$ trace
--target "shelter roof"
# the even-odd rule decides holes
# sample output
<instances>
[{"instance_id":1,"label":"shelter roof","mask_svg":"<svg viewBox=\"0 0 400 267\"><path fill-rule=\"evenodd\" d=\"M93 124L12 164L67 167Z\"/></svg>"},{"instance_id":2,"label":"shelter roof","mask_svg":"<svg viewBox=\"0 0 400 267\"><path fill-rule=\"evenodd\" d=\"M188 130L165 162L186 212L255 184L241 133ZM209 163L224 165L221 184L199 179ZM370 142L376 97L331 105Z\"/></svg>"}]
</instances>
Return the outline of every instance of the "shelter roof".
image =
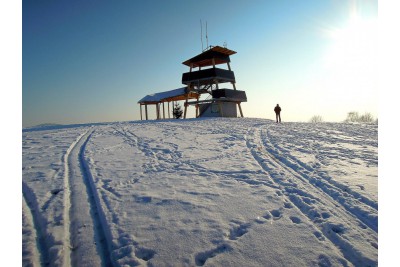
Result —
<instances>
[{"instance_id":1,"label":"shelter roof","mask_svg":"<svg viewBox=\"0 0 400 267\"><path fill-rule=\"evenodd\" d=\"M147 95L138 101L138 103L143 104L156 104L162 102L174 101L185 100L187 95L189 99L198 98L199 94L192 92L187 93L187 87L183 87L181 88L180 88L168 91L152 94Z\"/></svg>"},{"instance_id":2,"label":"shelter roof","mask_svg":"<svg viewBox=\"0 0 400 267\"><path fill-rule=\"evenodd\" d=\"M209 66L213 65L212 60L213 58L215 63L216 64L220 64L230 62L229 56L234 54L238 52L222 47L218 46L214 46L209 49L210 50L205 51L198 55L190 59L183 62L182 64L189 66L198 67Z\"/></svg>"}]
</instances>

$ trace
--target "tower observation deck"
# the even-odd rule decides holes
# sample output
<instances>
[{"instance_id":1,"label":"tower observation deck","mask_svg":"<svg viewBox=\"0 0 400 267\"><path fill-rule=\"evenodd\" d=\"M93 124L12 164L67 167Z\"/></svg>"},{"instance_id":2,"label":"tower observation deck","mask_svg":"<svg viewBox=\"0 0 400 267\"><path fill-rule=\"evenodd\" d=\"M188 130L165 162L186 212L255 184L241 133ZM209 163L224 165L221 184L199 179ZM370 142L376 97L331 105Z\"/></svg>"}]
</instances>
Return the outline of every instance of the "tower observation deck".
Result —
<instances>
[{"instance_id":1,"label":"tower observation deck","mask_svg":"<svg viewBox=\"0 0 400 267\"><path fill-rule=\"evenodd\" d=\"M237 53L235 51L219 46L210 46L209 49L194 57L181 63L189 67L189 72L182 73L182 84L187 85L187 92L192 92L199 95L208 94L207 98L202 100L190 101L187 97L185 101L184 118L186 118L187 108L190 104L196 106L196 117L237 117L237 106L241 117L243 117L241 102L247 102L245 91L236 90L236 81L234 73L231 69L230 62L230 56ZM234 89L219 88L226 83L231 84ZM217 68L226 63L227 69Z\"/></svg>"}]
</instances>

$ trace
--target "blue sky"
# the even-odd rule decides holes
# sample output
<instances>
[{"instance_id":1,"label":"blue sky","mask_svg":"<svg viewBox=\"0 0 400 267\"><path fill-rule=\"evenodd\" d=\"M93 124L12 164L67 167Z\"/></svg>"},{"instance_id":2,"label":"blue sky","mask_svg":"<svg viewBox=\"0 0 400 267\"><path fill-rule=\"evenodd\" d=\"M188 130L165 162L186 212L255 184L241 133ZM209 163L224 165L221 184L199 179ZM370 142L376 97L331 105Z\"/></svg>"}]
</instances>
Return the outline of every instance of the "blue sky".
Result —
<instances>
[{"instance_id":1,"label":"blue sky","mask_svg":"<svg viewBox=\"0 0 400 267\"><path fill-rule=\"evenodd\" d=\"M22 121L24 127L45 123L57 123L61 124L136 120L140 119L138 100L146 95L182 87L181 75L189 69L181 63L201 52L200 20L208 25L208 45L222 45L226 42L228 48L238 52L231 57L231 67L235 73L238 89L246 91L248 99L242 106L245 117L274 118L273 109L278 102L282 107L282 121L307 121L314 115L321 115L325 121L343 121L349 111L369 112L378 117L377 33L376 26L378 3L374 1L208 1L22 1ZM150 109L150 117L155 118L154 110Z\"/></svg>"}]
</instances>

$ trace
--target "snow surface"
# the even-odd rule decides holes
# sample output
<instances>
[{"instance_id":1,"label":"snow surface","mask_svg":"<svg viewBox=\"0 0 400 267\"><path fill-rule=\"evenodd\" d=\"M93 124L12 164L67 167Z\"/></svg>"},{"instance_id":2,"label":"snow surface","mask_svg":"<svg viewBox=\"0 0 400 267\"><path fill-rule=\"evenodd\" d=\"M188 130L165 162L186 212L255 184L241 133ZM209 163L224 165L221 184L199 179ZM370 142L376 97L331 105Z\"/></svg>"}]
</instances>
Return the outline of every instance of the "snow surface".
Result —
<instances>
[{"instance_id":1,"label":"snow surface","mask_svg":"<svg viewBox=\"0 0 400 267\"><path fill-rule=\"evenodd\" d=\"M378 262L378 125L331 123L291 123L277 124L269 120L245 118L210 118L203 119L149 121L48 127L23 129L23 238L22 242L23 265L80 266L376 266Z\"/></svg>"}]
</instances>

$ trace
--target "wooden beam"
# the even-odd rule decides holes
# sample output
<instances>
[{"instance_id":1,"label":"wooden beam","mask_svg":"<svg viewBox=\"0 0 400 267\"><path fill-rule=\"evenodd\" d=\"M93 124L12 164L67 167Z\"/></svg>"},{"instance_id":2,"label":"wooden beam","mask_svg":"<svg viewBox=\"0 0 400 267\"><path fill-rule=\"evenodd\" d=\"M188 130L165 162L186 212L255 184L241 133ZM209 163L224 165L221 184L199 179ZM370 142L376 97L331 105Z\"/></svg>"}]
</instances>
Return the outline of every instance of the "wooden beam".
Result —
<instances>
[{"instance_id":1,"label":"wooden beam","mask_svg":"<svg viewBox=\"0 0 400 267\"><path fill-rule=\"evenodd\" d=\"M140 104L140 116L141 120L143 120L142 117L142 104Z\"/></svg>"},{"instance_id":2,"label":"wooden beam","mask_svg":"<svg viewBox=\"0 0 400 267\"><path fill-rule=\"evenodd\" d=\"M170 103L168 100L168 117L170 120Z\"/></svg>"},{"instance_id":3,"label":"wooden beam","mask_svg":"<svg viewBox=\"0 0 400 267\"><path fill-rule=\"evenodd\" d=\"M162 103L163 107L163 119L165 119L165 107L164 102Z\"/></svg>"},{"instance_id":4,"label":"wooden beam","mask_svg":"<svg viewBox=\"0 0 400 267\"><path fill-rule=\"evenodd\" d=\"M148 113L147 104L145 104L145 110L146 120L148 120Z\"/></svg>"},{"instance_id":5,"label":"wooden beam","mask_svg":"<svg viewBox=\"0 0 400 267\"><path fill-rule=\"evenodd\" d=\"M237 104L239 108L240 114L242 118L244 117L243 114L241 107L241 105L242 104L238 103Z\"/></svg>"},{"instance_id":6,"label":"wooden beam","mask_svg":"<svg viewBox=\"0 0 400 267\"><path fill-rule=\"evenodd\" d=\"M227 63L229 71L231 71L230 63L228 61Z\"/></svg>"}]
</instances>

